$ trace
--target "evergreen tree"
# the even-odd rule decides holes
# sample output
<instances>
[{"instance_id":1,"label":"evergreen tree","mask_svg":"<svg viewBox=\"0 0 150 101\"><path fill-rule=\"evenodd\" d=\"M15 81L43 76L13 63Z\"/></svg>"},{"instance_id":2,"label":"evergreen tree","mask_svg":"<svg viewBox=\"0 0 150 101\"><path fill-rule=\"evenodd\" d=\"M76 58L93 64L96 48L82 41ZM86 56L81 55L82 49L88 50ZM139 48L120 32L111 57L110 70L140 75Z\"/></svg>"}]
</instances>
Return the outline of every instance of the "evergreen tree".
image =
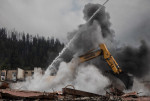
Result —
<instances>
[{"instance_id":1,"label":"evergreen tree","mask_svg":"<svg viewBox=\"0 0 150 101\"><path fill-rule=\"evenodd\" d=\"M0 69L15 69L19 67L23 69L32 69L35 67L47 68L48 66L58 54L64 46L64 44L60 43L61 42L57 39L51 38L46 39L43 37L38 37L34 36L34 37L28 34L22 33L18 33L17 31L13 31L9 33L6 32L8 31L4 28L1 28L0 31ZM8 38L8 33L11 36L9 37Z\"/></svg>"}]
</instances>

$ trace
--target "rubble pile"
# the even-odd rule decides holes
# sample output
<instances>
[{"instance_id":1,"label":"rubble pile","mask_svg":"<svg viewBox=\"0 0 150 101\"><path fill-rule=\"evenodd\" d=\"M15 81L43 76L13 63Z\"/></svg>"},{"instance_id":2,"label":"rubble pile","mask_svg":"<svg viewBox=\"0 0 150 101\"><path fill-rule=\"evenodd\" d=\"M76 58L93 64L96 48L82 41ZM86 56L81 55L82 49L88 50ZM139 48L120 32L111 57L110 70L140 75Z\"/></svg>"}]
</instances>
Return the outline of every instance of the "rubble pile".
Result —
<instances>
[{"instance_id":1,"label":"rubble pile","mask_svg":"<svg viewBox=\"0 0 150 101\"><path fill-rule=\"evenodd\" d=\"M150 101L150 96L138 96L138 93L134 92L125 93L113 87L109 89L109 93L107 90L105 95L94 94L94 93L82 91L81 90L77 90L72 86L74 88L67 88L68 86L64 88L62 88L62 91L46 92L31 91L23 90L17 90L8 88L2 89L0 89L0 99L7 100L33 100L31 101L36 100L60 101L62 100L69 101L73 100L74 101L106 101ZM5 82L2 86L6 84Z\"/></svg>"}]
</instances>

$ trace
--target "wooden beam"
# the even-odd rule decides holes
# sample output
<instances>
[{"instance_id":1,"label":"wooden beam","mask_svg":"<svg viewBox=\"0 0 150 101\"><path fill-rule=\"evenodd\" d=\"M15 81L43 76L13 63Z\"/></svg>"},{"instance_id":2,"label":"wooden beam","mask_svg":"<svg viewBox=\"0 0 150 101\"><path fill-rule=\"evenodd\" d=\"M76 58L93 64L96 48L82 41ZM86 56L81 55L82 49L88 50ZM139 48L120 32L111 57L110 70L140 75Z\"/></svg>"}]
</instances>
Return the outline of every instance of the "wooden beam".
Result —
<instances>
[{"instance_id":1,"label":"wooden beam","mask_svg":"<svg viewBox=\"0 0 150 101\"><path fill-rule=\"evenodd\" d=\"M99 96L103 96L101 95L100 95L92 93L79 90L72 89L70 88L63 88L62 91L63 95L68 95L66 94L71 95L82 97L90 97Z\"/></svg>"}]
</instances>

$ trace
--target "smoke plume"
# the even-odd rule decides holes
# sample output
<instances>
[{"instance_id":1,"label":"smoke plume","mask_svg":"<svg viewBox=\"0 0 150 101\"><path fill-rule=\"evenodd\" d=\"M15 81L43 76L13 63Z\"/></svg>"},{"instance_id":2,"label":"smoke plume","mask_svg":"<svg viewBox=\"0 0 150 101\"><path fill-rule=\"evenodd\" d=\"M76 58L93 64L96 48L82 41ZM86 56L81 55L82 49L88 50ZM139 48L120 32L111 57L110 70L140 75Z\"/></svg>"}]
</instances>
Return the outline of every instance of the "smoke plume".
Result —
<instances>
[{"instance_id":1,"label":"smoke plume","mask_svg":"<svg viewBox=\"0 0 150 101\"><path fill-rule=\"evenodd\" d=\"M110 18L110 17L109 13L105 12L105 7L102 7L101 11L97 13L91 21L90 24L94 23L93 22L93 21L97 21L99 25L101 28L102 35L105 39L109 34L111 37L114 35L114 31L111 29L110 28L111 24L109 20ZM99 4L94 4L88 3L90 4L85 5L83 12L84 14L84 19L87 21L93 14L101 5Z\"/></svg>"},{"instance_id":2,"label":"smoke plume","mask_svg":"<svg viewBox=\"0 0 150 101\"><path fill-rule=\"evenodd\" d=\"M77 30L68 33L68 38L69 40L73 38L74 36L78 34L78 36L71 44L67 51L65 52L64 53L61 58L63 58L65 60L70 61L72 57L76 55L80 55L84 53L93 48L98 47L99 44L103 42L105 38L110 39L108 40L113 40L114 35L114 31L111 29L110 28L111 24L109 20L110 18L108 13L106 12L105 11L105 7L102 7L101 11L98 12L95 16L90 22L79 26ZM84 15L84 19L87 21L99 7L103 6L99 4L92 4L90 3L86 5L85 6L83 11Z\"/></svg>"},{"instance_id":3,"label":"smoke plume","mask_svg":"<svg viewBox=\"0 0 150 101\"><path fill-rule=\"evenodd\" d=\"M77 57L82 54L83 54L88 51L99 46L100 43L104 43L105 39L113 41L114 35L114 31L110 28L111 24L109 20L110 20L109 13L105 12L105 7L102 7L102 8L93 18L90 22L85 24L79 25L78 29L68 33L68 40L70 40L75 36L77 36L70 45L63 53L60 57L62 61L69 62L70 62L73 57ZM87 21L95 12L98 8L102 6L103 5L97 4L92 4L90 3L86 5L85 6L83 11L84 15L84 19ZM59 69L58 66L57 67L54 63L54 67L57 71ZM56 63L59 64L60 62Z\"/></svg>"},{"instance_id":4,"label":"smoke plume","mask_svg":"<svg viewBox=\"0 0 150 101\"><path fill-rule=\"evenodd\" d=\"M150 67L149 63L150 57L149 58L150 54L149 54L150 52L148 46L145 41L141 41L141 46L138 48L134 48L130 46L124 47L121 51L116 54L118 56L116 56L118 59L118 61L123 70L128 72L132 74L136 77L141 78L148 74L150 69Z\"/></svg>"}]
</instances>

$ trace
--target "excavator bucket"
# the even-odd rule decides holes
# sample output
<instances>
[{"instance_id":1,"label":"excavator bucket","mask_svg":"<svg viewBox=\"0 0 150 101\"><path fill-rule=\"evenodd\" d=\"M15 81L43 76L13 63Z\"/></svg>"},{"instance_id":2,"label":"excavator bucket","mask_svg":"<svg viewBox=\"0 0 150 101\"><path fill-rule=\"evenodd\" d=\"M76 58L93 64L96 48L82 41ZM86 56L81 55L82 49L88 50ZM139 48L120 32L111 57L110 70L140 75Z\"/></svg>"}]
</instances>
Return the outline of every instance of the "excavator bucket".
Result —
<instances>
[{"instance_id":1,"label":"excavator bucket","mask_svg":"<svg viewBox=\"0 0 150 101\"><path fill-rule=\"evenodd\" d=\"M131 89L133 85L133 76L128 75L128 73L122 72L120 74L116 74L112 73L113 75L122 81L126 88L127 89Z\"/></svg>"},{"instance_id":2,"label":"excavator bucket","mask_svg":"<svg viewBox=\"0 0 150 101\"><path fill-rule=\"evenodd\" d=\"M106 76L109 78L110 78L110 79L113 84L117 84L116 83L118 80L117 79L119 79L120 82L121 80L121 84L123 84L126 90L127 89L131 89L133 85L133 76L128 75L128 73L124 72L118 73L120 74L115 74L114 72L109 70L110 71L107 71L103 74Z\"/></svg>"}]
</instances>

